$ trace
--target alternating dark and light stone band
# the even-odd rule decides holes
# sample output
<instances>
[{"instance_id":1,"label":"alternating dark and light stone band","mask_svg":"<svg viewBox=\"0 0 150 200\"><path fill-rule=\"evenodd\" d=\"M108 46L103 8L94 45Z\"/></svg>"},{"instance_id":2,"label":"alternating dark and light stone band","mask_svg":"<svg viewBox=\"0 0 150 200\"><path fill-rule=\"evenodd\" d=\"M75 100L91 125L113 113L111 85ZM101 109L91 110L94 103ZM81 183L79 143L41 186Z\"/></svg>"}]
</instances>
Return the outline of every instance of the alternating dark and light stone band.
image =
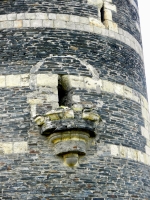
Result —
<instances>
[{"instance_id":1,"label":"alternating dark and light stone band","mask_svg":"<svg viewBox=\"0 0 150 200\"><path fill-rule=\"evenodd\" d=\"M138 92L131 88L130 87L115 83L110 81L98 79L99 80L93 80L92 78L81 76L79 77L71 75L68 75L64 78L66 78L67 87L71 88L75 87L76 88L85 89L89 91L96 91L96 88L99 87L101 91L115 94L136 102L140 104L141 106L142 116L144 120L144 128L142 125L141 130L142 135L146 138L147 142L146 147L146 151L150 152L150 126L149 121L150 123L149 109L148 102L145 97ZM17 75L4 75L0 76L0 88L5 88L5 87L9 88L16 87L30 87L31 81L33 85L33 77L29 74L19 74ZM57 91L58 81L58 75L56 74L36 74L34 77L35 82L34 84L38 87L50 86L50 90L54 91L53 90ZM33 99L29 94L28 98L28 102L31 106L31 112L32 116L36 115L34 112L34 107L35 105L40 103L41 104L43 103L41 99L39 98ZM48 97L47 102L51 103L52 99L53 101L53 108L59 107L58 106L58 94L56 93L51 96L51 97L52 98ZM80 100L80 96L75 96L74 98L78 100Z\"/></svg>"},{"instance_id":2,"label":"alternating dark and light stone band","mask_svg":"<svg viewBox=\"0 0 150 200\"><path fill-rule=\"evenodd\" d=\"M138 41L129 33L126 31L114 25L111 29L111 30L107 29L98 19L90 17L89 18L85 17L79 17L81 16L63 14L47 13L21 13L17 14L14 14L0 15L0 29L10 29L15 28L19 29L24 28L52 28L67 29L80 31L84 31L97 34L104 36L110 37L124 43L134 49L140 56L143 60L143 53L142 48Z\"/></svg>"},{"instance_id":3,"label":"alternating dark and light stone band","mask_svg":"<svg viewBox=\"0 0 150 200\"><path fill-rule=\"evenodd\" d=\"M102 149L106 151L104 152L107 152L107 155L109 155L113 157L115 157L127 159L134 160L132 161L143 163L141 164L149 165L150 167L150 152L144 153L138 150L131 148L129 148L124 146L110 145L107 144L103 145L105 146L101 145L101 149L97 151L97 155L99 156L103 156L104 155L100 153L103 151L101 151ZM19 141L21 142L6 142L0 143L0 149L4 155L11 154L21 154L28 153L28 146L27 142L23 141Z\"/></svg>"}]
</instances>

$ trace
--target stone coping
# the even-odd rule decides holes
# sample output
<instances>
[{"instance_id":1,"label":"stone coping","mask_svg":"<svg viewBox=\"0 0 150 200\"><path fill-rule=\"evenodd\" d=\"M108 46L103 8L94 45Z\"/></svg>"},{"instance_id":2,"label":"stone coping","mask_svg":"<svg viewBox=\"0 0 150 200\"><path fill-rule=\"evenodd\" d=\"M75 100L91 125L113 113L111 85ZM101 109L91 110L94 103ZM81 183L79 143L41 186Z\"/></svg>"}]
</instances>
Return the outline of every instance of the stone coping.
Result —
<instances>
[{"instance_id":1,"label":"stone coping","mask_svg":"<svg viewBox=\"0 0 150 200\"><path fill-rule=\"evenodd\" d=\"M141 46L139 43L132 35L120 28L115 29L114 31L112 30L107 29L101 24L103 23L98 23L98 19L89 17L82 17L74 15L63 14L47 13L20 13L18 14L14 14L0 15L0 30L5 29L9 29L16 28L14 29L27 28L52 28L67 29L72 30L83 31L93 33L112 38L124 43L134 49L141 57L143 60L143 51Z\"/></svg>"}]
</instances>

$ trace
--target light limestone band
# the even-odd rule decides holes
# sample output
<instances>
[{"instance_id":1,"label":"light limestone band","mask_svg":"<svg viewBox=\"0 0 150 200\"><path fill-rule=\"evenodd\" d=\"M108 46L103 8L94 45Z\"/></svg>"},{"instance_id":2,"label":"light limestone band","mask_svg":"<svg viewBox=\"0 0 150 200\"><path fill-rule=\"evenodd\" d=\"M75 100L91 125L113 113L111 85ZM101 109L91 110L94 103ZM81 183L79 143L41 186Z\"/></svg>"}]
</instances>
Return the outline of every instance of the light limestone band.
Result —
<instances>
[{"instance_id":1,"label":"light limestone band","mask_svg":"<svg viewBox=\"0 0 150 200\"><path fill-rule=\"evenodd\" d=\"M114 157L122 158L127 159L128 159L145 164L150 166L150 151L149 151L145 153L144 153L141 151L131 148L125 146L109 144L102 143L98 145L97 154L99 156L103 156L103 152L108 153L106 154Z\"/></svg>"},{"instance_id":2,"label":"light limestone band","mask_svg":"<svg viewBox=\"0 0 150 200\"><path fill-rule=\"evenodd\" d=\"M147 114L148 107L148 103L144 96L142 95L138 92L127 86L115 83L110 81L98 79L99 80L95 80L92 78L87 77L83 76L67 75L65 76L64 74L64 79L66 79L66 86L64 87L72 88L72 87L84 89L84 88L88 90L88 91L93 90L97 91L99 94L101 90L102 91L113 93L117 94L141 104L143 108L142 111L143 116L145 116L145 119L149 119L148 112ZM32 75L28 73L28 74L8 75L0 75L0 86L1 88L10 87L29 87L32 80L31 77ZM58 75L49 73L47 74L36 74L34 78L36 79L34 85L35 83L38 87L42 86L45 86L53 88L57 87L58 81Z\"/></svg>"},{"instance_id":3,"label":"light limestone band","mask_svg":"<svg viewBox=\"0 0 150 200\"><path fill-rule=\"evenodd\" d=\"M117 157L121 158L130 159L135 161L140 162L142 163L150 166L150 155L150 151L148 152L149 154L145 153L142 152L135 149L129 148L124 146L110 145L110 147L111 155Z\"/></svg>"},{"instance_id":4,"label":"light limestone band","mask_svg":"<svg viewBox=\"0 0 150 200\"><path fill-rule=\"evenodd\" d=\"M150 150L150 123L149 108L148 103L144 96L142 95L138 92L124 85L119 84L105 80L103 80L99 79L95 80L92 78L81 76L65 75L64 79L66 90L73 87L78 88L85 89L89 91L94 90L98 93L102 91L119 95L123 96L125 98L129 99L138 103L141 104L142 116L144 120L144 128L142 125L141 130L142 135L146 138L147 142L146 147L145 145L146 152ZM28 102L31 106L31 112L32 116L36 116L36 105L38 104L42 104L45 99L46 98L47 103L51 103L53 102L52 106L53 108L54 109L58 107L58 93L57 89L58 83L58 75L56 74L35 74L33 79L31 74L20 74L18 75L6 75L0 76L0 87L9 87L7 88L16 87L28 87L32 84L36 85L36 87L46 87L50 88L47 90L51 91L52 95L45 95L43 100L37 92L32 92L32 93L28 95ZM76 103L80 102L80 96L74 95L72 100L76 102Z\"/></svg>"},{"instance_id":5,"label":"light limestone band","mask_svg":"<svg viewBox=\"0 0 150 200\"><path fill-rule=\"evenodd\" d=\"M0 15L0 29L18 28L28 28L30 27L35 28L39 27L52 28L58 28L75 30L82 31L99 34L100 35L110 37L114 39L118 40L124 43L134 49L141 57L143 60L143 53L142 48L138 41L130 34L126 31L113 25L109 28L113 30L110 30L104 27L101 22L99 22L97 18L93 18L89 17L89 18L77 16L75 15L60 14L48 13L21 13L17 14L14 14Z\"/></svg>"},{"instance_id":6,"label":"light limestone band","mask_svg":"<svg viewBox=\"0 0 150 200\"><path fill-rule=\"evenodd\" d=\"M117 94L141 104L142 108L142 114L144 117L144 119L149 121L149 114L148 112L149 108L148 103L144 96L142 95L138 92L127 86L115 83L110 81L98 79L99 80L93 80L95 79L83 76L81 76L67 75L63 77L66 78L66 87L70 88L74 87L76 88L87 89L88 91L93 90L97 91L99 94L101 90L102 91L113 93ZM16 75L0 75L0 86L1 88L10 87L29 87L32 80L30 80L31 78L31 74L20 74ZM56 74L52 74L48 73L50 74L36 74L35 77L35 83L38 87L43 86L45 86L53 88L57 87L58 81L58 75Z\"/></svg>"},{"instance_id":7,"label":"light limestone band","mask_svg":"<svg viewBox=\"0 0 150 200\"><path fill-rule=\"evenodd\" d=\"M99 145L97 155L99 156L103 155L103 150L105 150L106 153L106 150L108 155L117 157L122 158L134 160L134 161L144 163L142 164L150 165L150 150L148 153L144 153L135 149L129 148L124 146L110 145L105 145L104 149L103 148L103 146ZM11 142L5 143L7 142L0 143L0 154L4 155L13 154L17 154L28 153L28 146L27 142L21 141L19 142Z\"/></svg>"},{"instance_id":8,"label":"light limestone band","mask_svg":"<svg viewBox=\"0 0 150 200\"><path fill-rule=\"evenodd\" d=\"M8 143L4 142L2 142L4 143L0 142L0 154L5 154L20 153L27 153L28 151L28 146L27 142L21 141L19 142L6 142Z\"/></svg>"}]
</instances>

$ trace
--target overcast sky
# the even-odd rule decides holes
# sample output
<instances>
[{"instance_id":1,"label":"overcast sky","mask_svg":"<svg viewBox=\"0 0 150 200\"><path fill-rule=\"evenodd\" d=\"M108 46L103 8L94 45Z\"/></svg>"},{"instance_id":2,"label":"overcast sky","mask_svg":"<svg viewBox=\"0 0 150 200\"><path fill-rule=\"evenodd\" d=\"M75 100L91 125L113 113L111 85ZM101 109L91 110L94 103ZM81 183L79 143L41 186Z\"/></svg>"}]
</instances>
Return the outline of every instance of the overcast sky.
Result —
<instances>
[{"instance_id":1,"label":"overcast sky","mask_svg":"<svg viewBox=\"0 0 150 200\"><path fill-rule=\"evenodd\" d=\"M150 65L149 67L150 63L150 22L149 24L150 16L150 9L149 11L150 5L150 0L145 0L147 1L142 0L138 0L139 8L140 17L141 25L142 39L143 43L144 59L146 75L147 84L147 88L149 101L149 106L150 104Z\"/></svg>"}]
</instances>

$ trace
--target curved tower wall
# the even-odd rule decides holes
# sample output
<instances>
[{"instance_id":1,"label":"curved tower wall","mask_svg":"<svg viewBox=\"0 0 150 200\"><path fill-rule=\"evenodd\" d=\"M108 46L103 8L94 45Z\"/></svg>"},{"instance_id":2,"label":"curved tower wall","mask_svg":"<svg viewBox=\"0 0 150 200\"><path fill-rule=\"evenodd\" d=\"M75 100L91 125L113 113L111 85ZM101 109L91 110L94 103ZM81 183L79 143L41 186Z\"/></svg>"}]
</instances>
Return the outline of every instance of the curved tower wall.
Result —
<instances>
[{"instance_id":1,"label":"curved tower wall","mask_svg":"<svg viewBox=\"0 0 150 200\"><path fill-rule=\"evenodd\" d=\"M87 200L126 199L150 199L150 125L143 59L141 38L137 0L107 0L103 1L85 0L69 0L65 1L51 0L36 1L28 0L21 1L3 0L0 3L0 105L0 122L1 126L0 131L0 198L5 199L83 199ZM69 151L71 158L66 156ZM56 138L52 139L53 133Z\"/></svg>"}]
</instances>

